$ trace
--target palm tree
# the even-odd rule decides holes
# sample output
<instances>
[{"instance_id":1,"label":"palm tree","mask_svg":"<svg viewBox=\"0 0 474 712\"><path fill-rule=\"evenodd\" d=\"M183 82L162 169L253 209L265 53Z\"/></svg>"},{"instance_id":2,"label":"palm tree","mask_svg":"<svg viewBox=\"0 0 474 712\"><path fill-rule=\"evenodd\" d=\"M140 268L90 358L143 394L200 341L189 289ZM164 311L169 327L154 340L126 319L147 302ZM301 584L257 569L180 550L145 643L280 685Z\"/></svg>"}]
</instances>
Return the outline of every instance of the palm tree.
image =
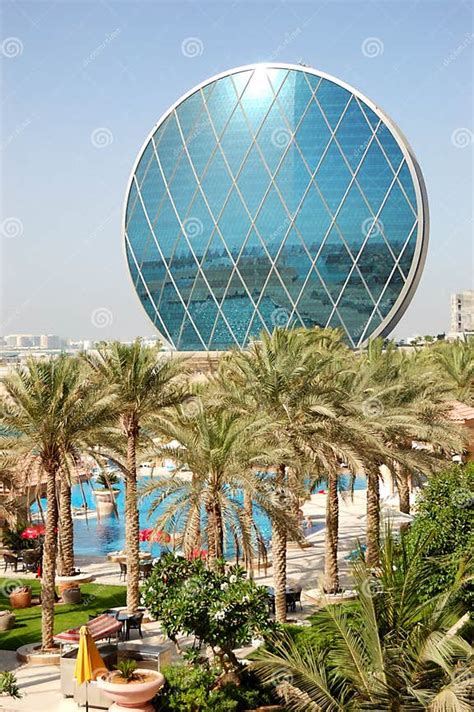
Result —
<instances>
[{"instance_id":1,"label":"palm tree","mask_svg":"<svg viewBox=\"0 0 474 712\"><path fill-rule=\"evenodd\" d=\"M262 412L272 423L274 441L284 444L289 454L284 462L276 463L274 482L276 495L282 498L282 506L287 506L296 516L300 502L308 494L307 477L314 479L328 478L325 572L325 588L329 591L337 591L339 587L337 566L338 510L337 478L342 460L349 463L353 473L360 469L361 461L358 453L364 440L364 432L360 425L360 412L348 406L348 396L344 379L350 368L352 356L342 343L340 334L332 330L315 329L310 331L298 329L290 331L277 329L270 335L262 334L261 341L252 343L246 352L233 354L221 363L220 371L221 397L231 407L248 413ZM272 550L277 619L284 622L286 616L286 556L287 534L275 521L272 531ZM288 502L287 493L289 489L292 494Z\"/></svg>"},{"instance_id":2,"label":"palm tree","mask_svg":"<svg viewBox=\"0 0 474 712\"><path fill-rule=\"evenodd\" d=\"M318 613L318 630L325 633L325 640L313 645L296 643L288 637L277 639L272 650L259 650L253 667L265 682L281 681L276 688L288 709L304 712L346 712L364 709L377 711L420 712L425 709L434 712L468 712L473 680L470 671L472 648L461 634L465 612L456 601L461 583L471 574L461 569L457 582L441 594L426 602L419 601L418 593L426 572L423 554L428 540L420 538L417 546L409 554L403 541L397 546L389 530L385 534L378 577L374 577L368 565L361 561L355 566L354 573L358 595L358 607L349 609L338 606L328 606Z\"/></svg>"},{"instance_id":3,"label":"palm tree","mask_svg":"<svg viewBox=\"0 0 474 712\"><path fill-rule=\"evenodd\" d=\"M14 468L9 467L1 462L0 467L0 520L4 520L9 527L16 527L21 520L20 509L20 501L23 490L23 482L19 472Z\"/></svg>"},{"instance_id":4,"label":"palm tree","mask_svg":"<svg viewBox=\"0 0 474 712\"><path fill-rule=\"evenodd\" d=\"M209 565L214 569L224 557L226 544L232 543L238 558L242 550L244 561L250 561L255 544L262 541L263 536L253 519L248 517L248 500L256 507L291 528L289 515L280 508L271 487L271 481L262 469L273 458L283 455L280 449L270 444L268 422L262 418L250 418L221 406L212 406L198 396L190 409L185 406L175 409L160 426L163 436L173 443L173 447L162 446L161 452L170 456L180 464L185 464L192 474L192 479L176 474L173 478L157 477L142 490L142 496L151 497L150 516L165 504L165 508L155 523L157 529L173 529L175 534L181 531L184 551L187 555L200 544L200 533L204 531L207 544Z\"/></svg>"},{"instance_id":5,"label":"palm tree","mask_svg":"<svg viewBox=\"0 0 474 712\"><path fill-rule=\"evenodd\" d=\"M121 480L117 474L113 472L109 472L106 470L104 470L96 477L95 482L101 489L113 489L113 486L119 484Z\"/></svg>"},{"instance_id":6,"label":"palm tree","mask_svg":"<svg viewBox=\"0 0 474 712\"><path fill-rule=\"evenodd\" d=\"M380 444L376 433L368 427L362 412L357 390L353 388L355 375L357 374L356 358L354 354L341 346L338 351L332 351L332 361L323 368L321 375L324 381L331 391L331 411L325 413L309 410L307 427L302 431L306 451L310 453L318 469L327 479L324 573L323 588L326 593L336 593L340 590L339 583L338 556L339 517L339 478L341 474L341 463L345 463L350 476L349 487L352 491L356 475L364 471L364 464L378 453Z\"/></svg>"},{"instance_id":7,"label":"palm tree","mask_svg":"<svg viewBox=\"0 0 474 712\"><path fill-rule=\"evenodd\" d=\"M2 439L2 454L13 467L21 466L27 471L37 468L46 476L47 519L43 554L42 595L42 646L45 650L53 645L54 606L58 516L57 493L60 474L72 472L88 439L99 436L111 417L111 402L98 385L92 385L84 376L83 368L77 359L62 355L54 359L41 360L29 359L26 364L17 367L1 380L6 391L0 407L0 423L6 434Z\"/></svg>"},{"instance_id":8,"label":"palm tree","mask_svg":"<svg viewBox=\"0 0 474 712\"><path fill-rule=\"evenodd\" d=\"M437 366L442 377L449 385L452 389L454 396L461 401L469 405L474 405L474 345L470 342L455 341L450 343L439 343L428 351L429 355L436 366Z\"/></svg>"},{"instance_id":9,"label":"palm tree","mask_svg":"<svg viewBox=\"0 0 474 712\"><path fill-rule=\"evenodd\" d=\"M137 504L137 449L140 440L150 440L153 429L153 422L162 411L183 401L186 397L186 387L182 360L161 353L159 345L147 347L138 339L131 344L124 344L117 342L101 346L96 354L88 354L83 356L98 380L106 383L114 396L119 428L126 443L125 502L127 568L127 607L130 612L135 612L139 605L139 516Z\"/></svg>"},{"instance_id":10,"label":"palm tree","mask_svg":"<svg viewBox=\"0 0 474 712\"><path fill-rule=\"evenodd\" d=\"M298 508L295 504L304 494L302 483L293 477L292 496L288 502L288 464L291 463L293 473L305 471L299 464L305 458L298 436L300 426L305 420L305 412L312 383L316 373L314 366L318 348L314 334L301 329L290 330L276 329L272 334L262 333L260 341L253 341L246 351L233 353L221 361L218 375L223 403L248 415L262 413L272 424L272 437L289 453L284 462L274 462L274 489L282 507L287 506L291 512ZM286 562L287 532L281 522L275 521L272 525L272 559L277 621L286 621ZM324 336L329 339L331 335L324 332Z\"/></svg>"},{"instance_id":11,"label":"palm tree","mask_svg":"<svg viewBox=\"0 0 474 712\"><path fill-rule=\"evenodd\" d=\"M370 343L367 352L360 357L352 388L355 397L360 403L367 430L374 438L374 446L365 460L365 468L367 476L367 560L373 565L377 565L380 534L380 496L379 491L380 467L386 464L396 480L400 498L400 510L409 513L409 488L408 477L427 476L441 465L446 454L463 446L460 427L449 421L447 401L448 391L433 371L426 368L426 362L414 356L408 356L391 344L384 348L382 340L378 339ZM413 449L412 444L415 440L424 443L424 449Z\"/></svg>"}]
</instances>

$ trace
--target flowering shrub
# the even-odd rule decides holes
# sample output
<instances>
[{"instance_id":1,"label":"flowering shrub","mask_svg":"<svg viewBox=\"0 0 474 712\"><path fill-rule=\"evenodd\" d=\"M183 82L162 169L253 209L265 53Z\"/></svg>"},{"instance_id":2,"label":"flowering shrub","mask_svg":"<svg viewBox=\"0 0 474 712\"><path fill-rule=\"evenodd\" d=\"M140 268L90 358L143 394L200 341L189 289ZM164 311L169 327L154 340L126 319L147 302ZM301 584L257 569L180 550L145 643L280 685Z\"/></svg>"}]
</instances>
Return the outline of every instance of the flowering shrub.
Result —
<instances>
[{"instance_id":1,"label":"flowering shrub","mask_svg":"<svg viewBox=\"0 0 474 712\"><path fill-rule=\"evenodd\" d=\"M207 570L202 560L198 559L191 561L165 553L155 565L151 575L142 586L142 601L153 617L160 620L168 637L176 643L178 634L194 635L197 647L208 644L224 665L227 660L234 666L238 663L232 649L249 643L253 637L265 637L274 627L268 616L268 595L265 589L246 579L243 570L236 566L216 571Z\"/></svg>"}]
</instances>

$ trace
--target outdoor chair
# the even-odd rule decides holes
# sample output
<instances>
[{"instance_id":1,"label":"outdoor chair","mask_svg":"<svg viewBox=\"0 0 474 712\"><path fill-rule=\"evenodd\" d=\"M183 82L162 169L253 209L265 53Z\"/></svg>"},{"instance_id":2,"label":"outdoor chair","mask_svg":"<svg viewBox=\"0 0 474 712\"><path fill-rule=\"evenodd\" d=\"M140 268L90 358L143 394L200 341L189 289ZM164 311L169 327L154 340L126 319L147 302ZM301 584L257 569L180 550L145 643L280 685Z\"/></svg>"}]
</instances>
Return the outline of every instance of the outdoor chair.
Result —
<instances>
[{"instance_id":1,"label":"outdoor chair","mask_svg":"<svg viewBox=\"0 0 474 712\"><path fill-rule=\"evenodd\" d=\"M127 572L127 567L126 563L120 562L119 561L120 571L120 577L119 575L120 580L126 580Z\"/></svg>"},{"instance_id":2,"label":"outdoor chair","mask_svg":"<svg viewBox=\"0 0 474 712\"><path fill-rule=\"evenodd\" d=\"M302 610L301 597L301 590L295 590L293 591L288 591L286 594L286 605L287 611L296 612L296 603L299 603L301 611Z\"/></svg>"},{"instance_id":3,"label":"outdoor chair","mask_svg":"<svg viewBox=\"0 0 474 712\"><path fill-rule=\"evenodd\" d=\"M146 579L151 575L153 567L153 565L151 562L147 562L140 565L140 578L142 579Z\"/></svg>"},{"instance_id":4,"label":"outdoor chair","mask_svg":"<svg viewBox=\"0 0 474 712\"><path fill-rule=\"evenodd\" d=\"M36 550L27 550L23 552L22 559L25 572L36 572L39 563L41 558L41 552Z\"/></svg>"},{"instance_id":5,"label":"outdoor chair","mask_svg":"<svg viewBox=\"0 0 474 712\"><path fill-rule=\"evenodd\" d=\"M293 611L297 610L296 609L296 604L299 604L300 610L302 610L301 595L301 588L300 590L296 590L290 594L292 597Z\"/></svg>"},{"instance_id":6,"label":"outdoor chair","mask_svg":"<svg viewBox=\"0 0 474 712\"><path fill-rule=\"evenodd\" d=\"M268 596L268 611L270 615L275 613L275 596L270 594Z\"/></svg>"},{"instance_id":7,"label":"outdoor chair","mask_svg":"<svg viewBox=\"0 0 474 712\"><path fill-rule=\"evenodd\" d=\"M141 626L144 616L143 612L134 615L129 618L127 622L128 633L133 629L139 630L138 631L140 638L144 638L143 637Z\"/></svg>"},{"instance_id":8,"label":"outdoor chair","mask_svg":"<svg viewBox=\"0 0 474 712\"><path fill-rule=\"evenodd\" d=\"M3 554L4 564L4 570L5 572L9 566L14 572L17 572L18 564L18 560L19 562L18 556L17 556L13 554Z\"/></svg>"}]
</instances>

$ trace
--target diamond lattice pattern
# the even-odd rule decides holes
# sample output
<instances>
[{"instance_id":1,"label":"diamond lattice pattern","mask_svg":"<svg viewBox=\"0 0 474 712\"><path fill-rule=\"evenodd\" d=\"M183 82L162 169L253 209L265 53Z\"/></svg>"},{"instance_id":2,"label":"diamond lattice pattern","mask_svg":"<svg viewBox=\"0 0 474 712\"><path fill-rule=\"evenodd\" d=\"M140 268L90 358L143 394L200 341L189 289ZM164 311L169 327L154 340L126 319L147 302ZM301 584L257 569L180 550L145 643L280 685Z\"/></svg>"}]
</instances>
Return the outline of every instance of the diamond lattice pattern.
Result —
<instances>
[{"instance_id":1,"label":"diamond lattice pattern","mask_svg":"<svg viewBox=\"0 0 474 712\"><path fill-rule=\"evenodd\" d=\"M139 159L128 198L126 218L126 250L132 278L145 310L165 339L178 350L218 350L247 344L250 338L278 326L334 326L342 329L352 347L362 344L383 323L412 272L417 236L417 205L411 173L399 145L385 123L359 98L332 81L300 70L261 67L228 75L201 88L179 104L155 132Z\"/></svg>"}]
</instances>

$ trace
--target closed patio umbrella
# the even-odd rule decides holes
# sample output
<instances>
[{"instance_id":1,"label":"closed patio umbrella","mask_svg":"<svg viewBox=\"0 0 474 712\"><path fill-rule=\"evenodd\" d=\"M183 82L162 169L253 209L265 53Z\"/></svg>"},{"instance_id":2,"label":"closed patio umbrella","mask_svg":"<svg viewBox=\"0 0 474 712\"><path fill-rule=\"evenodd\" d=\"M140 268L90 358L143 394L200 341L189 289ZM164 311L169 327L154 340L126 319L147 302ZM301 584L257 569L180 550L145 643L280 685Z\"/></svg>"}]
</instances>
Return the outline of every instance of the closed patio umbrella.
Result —
<instances>
[{"instance_id":1,"label":"closed patio umbrella","mask_svg":"<svg viewBox=\"0 0 474 712\"><path fill-rule=\"evenodd\" d=\"M74 675L79 685L86 683L86 712L88 711L88 704L87 685L91 680L95 680L98 674L106 671L106 667L98 651L94 641L87 626L80 627L80 635L79 646Z\"/></svg>"}]
</instances>

